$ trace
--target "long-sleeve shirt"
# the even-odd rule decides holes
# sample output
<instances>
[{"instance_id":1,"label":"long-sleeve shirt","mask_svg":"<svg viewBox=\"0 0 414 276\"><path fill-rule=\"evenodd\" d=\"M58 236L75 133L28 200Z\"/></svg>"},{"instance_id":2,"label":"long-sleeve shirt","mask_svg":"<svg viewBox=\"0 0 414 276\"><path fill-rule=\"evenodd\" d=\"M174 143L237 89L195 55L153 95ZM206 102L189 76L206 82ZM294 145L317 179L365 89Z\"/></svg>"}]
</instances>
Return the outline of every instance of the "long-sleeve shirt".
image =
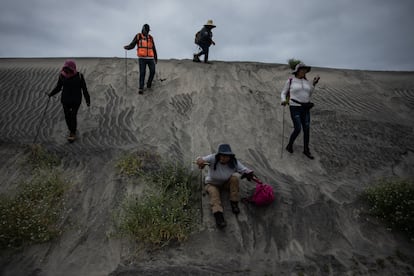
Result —
<instances>
[{"instance_id":1,"label":"long-sleeve shirt","mask_svg":"<svg viewBox=\"0 0 414 276\"><path fill-rule=\"evenodd\" d=\"M289 91L289 85L290 87L290 98L289 105L294 106L300 106L300 104L301 103L305 103L310 102L310 99L312 94L314 90L314 87L308 80L304 79L299 79L295 77L292 77L291 85L290 83L290 79L287 80L285 84L281 93L281 100L282 102L286 101L287 96ZM300 102L299 104L291 100L293 99L299 102Z\"/></svg>"},{"instance_id":2,"label":"long-sleeve shirt","mask_svg":"<svg viewBox=\"0 0 414 276\"><path fill-rule=\"evenodd\" d=\"M253 172L245 166L239 161L237 159L237 164L235 168L231 168L228 164L222 164L219 162L217 162L215 171L214 168L215 158L216 154L211 154L200 158L202 158L205 162L209 163L209 168L207 176L205 178L205 183L216 185L222 185L226 183L235 172L242 174L247 173Z\"/></svg>"}]
</instances>

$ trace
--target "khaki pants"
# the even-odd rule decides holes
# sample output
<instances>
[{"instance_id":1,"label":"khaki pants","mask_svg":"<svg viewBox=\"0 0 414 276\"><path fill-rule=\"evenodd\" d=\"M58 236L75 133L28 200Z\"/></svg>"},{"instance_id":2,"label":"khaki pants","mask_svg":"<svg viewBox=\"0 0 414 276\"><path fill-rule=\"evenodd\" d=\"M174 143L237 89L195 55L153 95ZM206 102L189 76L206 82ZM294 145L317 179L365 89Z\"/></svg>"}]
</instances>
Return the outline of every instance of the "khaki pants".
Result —
<instances>
[{"instance_id":1,"label":"khaki pants","mask_svg":"<svg viewBox=\"0 0 414 276\"><path fill-rule=\"evenodd\" d=\"M206 187L206 191L207 191L209 196L211 209L213 213L219 212L223 212L223 210L220 191L223 189L229 190L229 197L230 201L238 202L240 200L239 185L239 180L240 174L236 173L234 173L230 178L228 182L221 186L212 185L207 183Z\"/></svg>"}]
</instances>

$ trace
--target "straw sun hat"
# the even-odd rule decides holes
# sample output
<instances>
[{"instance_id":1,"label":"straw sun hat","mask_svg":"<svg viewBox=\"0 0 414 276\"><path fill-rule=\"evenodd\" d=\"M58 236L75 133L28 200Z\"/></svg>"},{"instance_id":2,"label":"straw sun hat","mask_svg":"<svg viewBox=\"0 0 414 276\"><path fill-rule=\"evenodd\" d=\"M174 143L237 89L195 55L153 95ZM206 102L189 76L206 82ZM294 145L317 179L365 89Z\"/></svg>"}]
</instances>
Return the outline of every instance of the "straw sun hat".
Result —
<instances>
[{"instance_id":1,"label":"straw sun hat","mask_svg":"<svg viewBox=\"0 0 414 276\"><path fill-rule=\"evenodd\" d=\"M211 20L208 20L206 24L203 26L212 26L210 27L214 28L217 26L213 24L213 20L209 19Z\"/></svg>"}]
</instances>

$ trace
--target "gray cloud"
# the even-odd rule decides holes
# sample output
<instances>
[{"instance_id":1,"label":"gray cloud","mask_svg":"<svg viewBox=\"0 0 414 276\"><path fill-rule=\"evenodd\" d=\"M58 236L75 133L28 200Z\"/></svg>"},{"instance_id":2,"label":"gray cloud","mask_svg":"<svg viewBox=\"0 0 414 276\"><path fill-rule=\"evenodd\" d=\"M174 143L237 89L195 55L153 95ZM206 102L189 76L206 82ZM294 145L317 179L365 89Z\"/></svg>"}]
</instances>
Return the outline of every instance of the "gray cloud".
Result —
<instances>
[{"instance_id":1,"label":"gray cloud","mask_svg":"<svg viewBox=\"0 0 414 276\"><path fill-rule=\"evenodd\" d=\"M284 0L259 0L254 2L231 0L222 1L212 0L203 3L190 0L117 1L103 0L86 1L34 0L29 6L24 0L3 0L0 4L0 57L84 57L91 56L114 57L124 57L122 46L128 44L144 23L150 23L160 57L164 59L177 58L190 58L197 48L193 43L194 33L209 19L213 19L217 27L214 31L214 39L218 44L210 49L212 60L253 61L276 63L285 63L288 58L298 58L314 66L357 69L390 70L414 70L414 40L411 29L414 24L412 13L414 5L411 0L390 1L386 0L315 0L311 1L303 0L292 1ZM129 51L128 57L136 56L134 51Z\"/></svg>"}]
</instances>

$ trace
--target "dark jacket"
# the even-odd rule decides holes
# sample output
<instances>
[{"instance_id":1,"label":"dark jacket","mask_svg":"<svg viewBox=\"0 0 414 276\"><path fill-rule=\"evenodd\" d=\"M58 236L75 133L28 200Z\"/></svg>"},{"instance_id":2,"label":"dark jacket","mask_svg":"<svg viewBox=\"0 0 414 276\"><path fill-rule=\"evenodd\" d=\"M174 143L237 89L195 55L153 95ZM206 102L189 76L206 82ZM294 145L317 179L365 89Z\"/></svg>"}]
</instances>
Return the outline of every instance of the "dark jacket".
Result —
<instances>
[{"instance_id":1,"label":"dark jacket","mask_svg":"<svg viewBox=\"0 0 414 276\"><path fill-rule=\"evenodd\" d=\"M211 46L212 42L212 37L213 35L211 29L208 28L204 26L200 31L200 40L198 44L202 47L204 46L207 47Z\"/></svg>"},{"instance_id":2,"label":"dark jacket","mask_svg":"<svg viewBox=\"0 0 414 276\"><path fill-rule=\"evenodd\" d=\"M80 105L82 100L82 91L86 102L89 107L90 103L90 96L87 89L85 80L82 74L78 72L77 74L69 78L65 78L62 74L60 75L56 86L48 96L52 96L56 94L62 90L61 103L65 105Z\"/></svg>"}]
</instances>

